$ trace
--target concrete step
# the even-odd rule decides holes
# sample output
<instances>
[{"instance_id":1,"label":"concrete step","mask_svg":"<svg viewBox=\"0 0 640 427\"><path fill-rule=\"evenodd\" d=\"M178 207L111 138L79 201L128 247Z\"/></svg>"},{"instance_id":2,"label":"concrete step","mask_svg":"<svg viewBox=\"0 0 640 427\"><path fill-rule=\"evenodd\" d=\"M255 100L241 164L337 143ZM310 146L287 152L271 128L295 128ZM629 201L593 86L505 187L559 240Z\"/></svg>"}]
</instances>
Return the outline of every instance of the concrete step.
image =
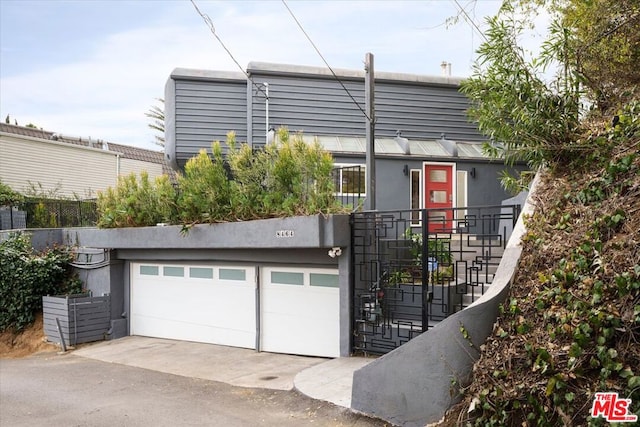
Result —
<instances>
[{"instance_id":1,"label":"concrete step","mask_svg":"<svg viewBox=\"0 0 640 427\"><path fill-rule=\"evenodd\" d=\"M464 294L462 297L462 301L463 307L467 307L480 298L483 295L479 292L481 291L479 288L478 293L473 294L471 293ZM489 289L486 285L484 290L485 292Z\"/></svg>"}]
</instances>

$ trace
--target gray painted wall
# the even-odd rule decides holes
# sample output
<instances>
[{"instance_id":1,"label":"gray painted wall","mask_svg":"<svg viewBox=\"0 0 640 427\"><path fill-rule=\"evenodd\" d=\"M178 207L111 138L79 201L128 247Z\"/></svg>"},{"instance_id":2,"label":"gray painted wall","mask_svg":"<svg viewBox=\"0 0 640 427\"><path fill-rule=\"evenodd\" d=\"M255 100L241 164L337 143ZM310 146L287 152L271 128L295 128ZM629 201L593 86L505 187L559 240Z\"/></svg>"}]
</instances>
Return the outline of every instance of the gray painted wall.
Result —
<instances>
[{"instance_id":1,"label":"gray painted wall","mask_svg":"<svg viewBox=\"0 0 640 427\"><path fill-rule=\"evenodd\" d=\"M503 200L512 196L502 188L499 178L502 170L506 169L505 165L498 162L487 162L450 158L439 158L423 159L412 157L377 157L376 165L377 209L382 210L397 210L410 209L410 176L405 176L403 172L404 164L410 169L422 170L423 161L456 163L456 170L461 171L467 171L467 206L479 206L500 205ZM346 164L364 164L364 158L356 157L334 156L335 163ZM520 165L509 169L513 170L526 170L525 166ZM475 168L475 178L470 175L471 168Z\"/></svg>"},{"instance_id":2,"label":"gray painted wall","mask_svg":"<svg viewBox=\"0 0 640 427\"><path fill-rule=\"evenodd\" d=\"M127 335L128 327L130 283L129 274L131 262L144 261L177 262L240 263L258 266L279 264L306 267L329 267L339 269L340 291L340 351L342 356L348 356L350 351L351 324L350 319L351 295L349 291L349 252L347 248L350 243L349 215L332 215L327 217L317 216L281 218L242 222L193 226L186 235L180 233L181 226L128 228L124 229L66 229L62 231L63 244L113 249L110 265L98 269L80 270L80 276L94 295L111 294L112 322L111 339ZM335 246L343 247L343 255L331 259L327 250Z\"/></svg>"},{"instance_id":3,"label":"gray painted wall","mask_svg":"<svg viewBox=\"0 0 640 427\"><path fill-rule=\"evenodd\" d=\"M29 236L31 244L35 251L42 251L57 244L61 244L63 238L62 229L39 229L19 230L8 230L0 231L0 242L6 240L13 233L19 232L27 234Z\"/></svg>"},{"instance_id":4,"label":"gray painted wall","mask_svg":"<svg viewBox=\"0 0 640 427\"><path fill-rule=\"evenodd\" d=\"M182 225L109 229L88 228L84 229L66 229L64 233L65 241L87 247L129 249L146 249L161 250L169 248L174 249L275 249L322 248L349 245L349 215L307 216L266 219L252 221L194 225L185 235L181 233Z\"/></svg>"}]
</instances>

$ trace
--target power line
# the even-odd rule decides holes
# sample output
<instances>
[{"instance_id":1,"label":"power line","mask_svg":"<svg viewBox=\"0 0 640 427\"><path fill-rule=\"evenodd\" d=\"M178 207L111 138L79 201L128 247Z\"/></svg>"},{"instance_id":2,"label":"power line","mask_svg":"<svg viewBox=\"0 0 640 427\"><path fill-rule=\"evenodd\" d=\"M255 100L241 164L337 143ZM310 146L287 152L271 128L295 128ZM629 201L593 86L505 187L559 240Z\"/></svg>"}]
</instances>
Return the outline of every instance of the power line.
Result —
<instances>
[{"instance_id":1,"label":"power line","mask_svg":"<svg viewBox=\"0 0 640 427\"><path fill-rule=\"evenodd\" d=\"M469 65L473 65L474 57L474 51L475 51L474 47L475 41L474 33L472 30L471 35L471 49L470 56ZM473 20L475 23L476 13L476 9L477 2L476 4L474 0L472 9L473 15Z\"/></svg>"},{"instance_id":2,"label":"power line","mask_svg":"<svg viewBox=\"0 0 640 427\"><path fill-rule=\"evenodd\" d=\"M445 26L455 25L457 23L461 13L462 12L458 11L455 16L451 16L447 18L442 22L438 24L432 26L426 27L417 27L418 30L425 30L427 31L439 28ZM466 8L475 3L476 0L472 0L464 6Z\"/></svg>"},{"instance_id":3,"label":"power line","mask_svg":"<svg viewBox=\"0 0 640 427\"><path fill-rule=\"evenodd\" d=\"M292 11L287 4L285 0L281 0L283 4L291 16L305 36L332 74L335 79L337 80L353 102L367 119L371 123L371 118L367 114L361 106L355 99L328 63L320 51L305 30Z\"/></svg>"},{"instance_id":4,"label":"power line","mask_svg":"<svg viewBox=\"0 0 640 427\"><path fill-rule=\"evenodd\" d=\"M488 41L486 37L475 22L468 14L466 10L459 4L458 0L453 0L453 1L459 9L460 11L464 16L466 21L482 36L485 41Z\"/></svg>"},{"instance_id":5,"label":"power line","mask_svg":"<svg viewBox=\"0 0 640 427\"><path fill-rule=\"evenodd\" d=\"M418 30L425 30L427 31L439 28L448 24L448 20L445 20L445 21L433 26L427 27L417 27Z\"/></svg>"},{"instance_id":6,"label":"power line","mask_svg":"<svg viewBox=\"0 0 640 427\"><path fill-rule=\"evenodd\" d=\"M247 72L243 68L235 58L231 52L226 46L217 33L214 25L210 17L205 13L201 12L194 0L191 0L191 2L197 12L202 18L214 36L227 53L237 66L251 83L257 88L257 90L263 93L267 99L269 98L267 94L260 85L256 84Z\"/></svg>"}]
</instances>

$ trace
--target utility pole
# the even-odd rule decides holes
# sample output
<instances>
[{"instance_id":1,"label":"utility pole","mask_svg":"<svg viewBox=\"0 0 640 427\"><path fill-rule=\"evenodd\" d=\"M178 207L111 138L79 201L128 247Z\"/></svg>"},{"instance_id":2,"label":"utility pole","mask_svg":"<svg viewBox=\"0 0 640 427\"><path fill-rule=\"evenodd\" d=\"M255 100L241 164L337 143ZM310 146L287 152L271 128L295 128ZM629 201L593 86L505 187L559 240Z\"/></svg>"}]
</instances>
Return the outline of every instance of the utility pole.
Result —
<instances>
[{"instance_id":1,"label":"utility pole","mask_svg":"<svg viewBox=\"0 0 640 427\"><path fill-rule=\"evenodd\" d=\"M375 89L374 76L374 61L373 54L367 53L365 57L365 89L366 133L366 167L365 171L367 196L365 202L365 210L376 210L376 202L375 143L375 105L374 93Z\"/></svg>"}]
</instances>

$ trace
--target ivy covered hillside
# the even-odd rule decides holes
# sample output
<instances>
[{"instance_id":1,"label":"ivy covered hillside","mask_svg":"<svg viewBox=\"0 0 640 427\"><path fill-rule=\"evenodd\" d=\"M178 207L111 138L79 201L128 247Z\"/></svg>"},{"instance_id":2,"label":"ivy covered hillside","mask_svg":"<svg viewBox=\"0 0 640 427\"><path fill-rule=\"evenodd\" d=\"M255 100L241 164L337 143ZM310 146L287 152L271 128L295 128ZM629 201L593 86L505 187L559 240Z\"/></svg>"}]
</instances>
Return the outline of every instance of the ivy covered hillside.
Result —
<instances>
[{"instance_id":1,"label":"ivy covered hillside","mask_svg":"<svg viewBox=\"0 0 640 427\"><path fill-rule=\"evenodd\" d=\"M566 1L527 0L506 2L498 16L491 19L474 75L464 84L464 90L475 102L471 114L483 131L497 141L486 149L508 159L524 159L542 176L533 196L535 214L525 219L527 230L522 242L523 253L508 295L489 339L480 347L480 357L462 390L461 401L447 414L443 425L502 426L597 426L640 416L640 65L640 2L628 0ZM548 36L538 57L527 52L516 43L523 31L528 28L533 11L542 8L553 17ZM598 393L616 393L619 414L607 410L604 402L594 405ZM505 186L526 185L528 177L504 177Z\"/></svg>"}]
</instances>

